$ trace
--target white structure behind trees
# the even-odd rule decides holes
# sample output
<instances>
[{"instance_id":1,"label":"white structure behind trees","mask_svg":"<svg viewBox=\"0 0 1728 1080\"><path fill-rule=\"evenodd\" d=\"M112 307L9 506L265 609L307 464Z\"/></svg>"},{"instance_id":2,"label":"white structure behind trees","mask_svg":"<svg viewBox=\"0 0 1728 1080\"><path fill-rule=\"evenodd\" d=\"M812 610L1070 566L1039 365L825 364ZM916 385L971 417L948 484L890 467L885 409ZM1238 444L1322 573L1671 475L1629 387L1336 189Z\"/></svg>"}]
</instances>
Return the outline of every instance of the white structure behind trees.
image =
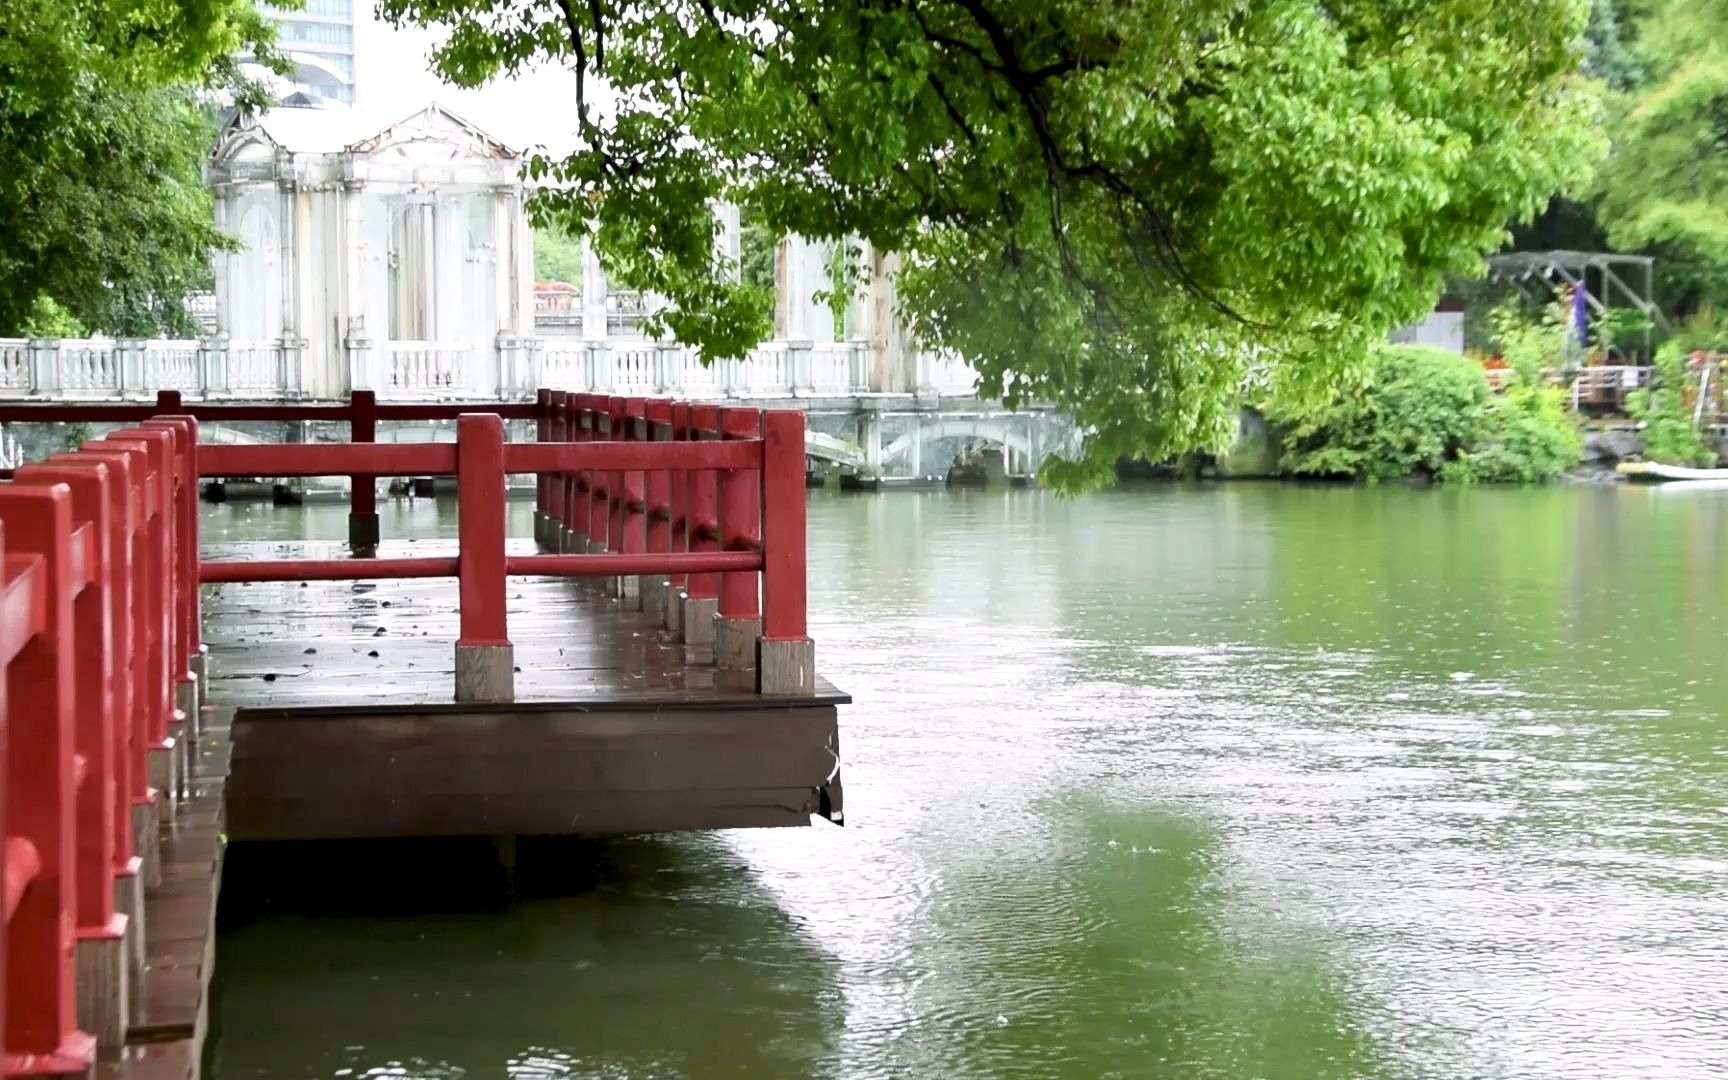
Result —
<instances>
[{"instance_id":1,"label":"white structure behind trees","mask_svg":"<svg viewBox=\"0 0 1728 1080\"><path fill-rule=\"evenodd\" d=\"M275 342L289 368L280 385L298 388L300 396L329 399L355 389L495 394L516 377L501 367L533 332L532 242L524 211L520 155L440 106L432 105L386 126L360 112L287 108L232 119L222 132L209 168L219 226L239 240L239 249L215 258L216 331L232 342Z\"/></svg>"}]
</instances>

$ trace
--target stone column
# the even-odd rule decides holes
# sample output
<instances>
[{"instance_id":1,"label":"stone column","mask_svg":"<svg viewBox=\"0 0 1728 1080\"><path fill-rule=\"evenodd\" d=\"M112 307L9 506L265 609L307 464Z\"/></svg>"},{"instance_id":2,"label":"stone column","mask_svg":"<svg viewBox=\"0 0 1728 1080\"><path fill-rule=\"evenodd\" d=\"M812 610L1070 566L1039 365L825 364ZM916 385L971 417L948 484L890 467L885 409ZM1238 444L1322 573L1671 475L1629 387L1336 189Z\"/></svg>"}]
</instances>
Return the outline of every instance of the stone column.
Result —
<instances>
[{"instance_id":1,"label":"stone column","mask_svg":"<svg viewBox=\"0 0 1728 1080\"><path fill-rule=\"evenodd\" d=\"M677 342L657 341L655 345L656 349L656 393L663 396L680 394L682 390L684 346Z\"/></svg>"},{"instance_id":2,"label":"stone column","mask_svg":"<svg viewBox=\"0 0 1728 1080\"><path fill-rule=\"evenodd\" d=\"M230 306L233 301L232 287L229 278L233 258L228 252L218 249L213 254L213 290L215 305L215 331L221 333L231 332ZM231 212L231 203L233 196L233 185L229 183L219 183L212 186L215 224L219 233L232 235L238 225Z\"/></svg>"},{"instance_id":3,"label":"stone column","mask_svg":"<svg viewBox=\"0 0 1728 1080\"><path fill-rule=\"evenodd\" d=\"M789 390L793 397L809 397L814 395L813 378L813 343L808 340L792 340L787 342L787 366L790 383Z\"/></svg>"},{"instance_id":4,"label":"stone column","mask_svg":"<svg viewBox=\"0 0 1728 1080\"><path fill-rule=\"evenodd\" d=\"M494 335L492 344L496 359L497 383L492 392L496 394L499 400L508 400L517 395L519 386L521 341L507 330L501 329Z\"/></svg>"},{"instance_id":5,"label":"stone column","mask_svg":"<svg viewBox=\"0 0 1728 1080\"><path fill-rule=\"evenodd\" d=\"M860 476L872 480L879 479L882 474L881 414L873 410L859 414L857 421L858 427L858 440L863 452L864 463L859 470Z\"/></svg>"},{"instance_id":6,"label":"stone column","mask_svg":"<svg viewBox=\"0 0 1728 1080\"><path fill-rule=\"evenodd\" d=\"M342 189L343 218L342 227L343 302L341 316L349 338L365 332L368 297L364 253L366 244L362 214L364 185L360 180L345 180ZM344 347L344 356L347 361L338 377L338 389L344 392L373 388L364 375L353 367L354 352Z\"/></svg>"},{"instance_id":7,"label":"stone column","mask_svg":"<svg viewBox=\"0 0 1728 1080\"><path fill-rule=\"evenodd\" d=\"M52 338L32 338L29 342L32 364L31 386L34 393L45 396L54 396L61 386L60 360L61 340Z\"/></svg>"},{"instance_id":8,"label":"stone column","mask_svg":"<svg viewBox=\"0 0 1728 1080\"><path fill-rule=\"evenodd\" d=\"M351 325L344 342L353 389L382 392L387 389L373 364L373 342L364 333L363 326Z\"/></svg>"},{"instance_id":9,"label":"stone column","mask_svg":"<svg viewBox=\"0 0 1728 1080\"><path fill-rule=\"evenodd\" d=\"M299 277L305 269L308 253L302 250L302 244L308 240L297 227L297 188L290 165L278 164L278 209L281 324L277 331L285 348L290 340L298 342L301 319L299 308ZM305 389L300 379L299 363L294 363L293 382L287 381L288 373L285 369L282 385L285 394L297 396Z\"/></svg>"},{"instance_id":10,"label":"stone column","mask_svg":"<svg viewBox=\"0 0 1728 1080\"><path fill-rule=\"evenodd\" d=\"M594 246L594 240L591 236L583 240L582 287L583 309L583 337L591 341L602 341L608 338L607 315L607 302L608 287L605 274L597 251Z\"/></svg>"},{"instance_id":11,"label":"stone column","mask_svg":"<svg viewBox=\"0 0 1728 1080\"><path fill-rule=\"evenodd\" d=\"M200 381L206 395L225 395L231 388L228 351L229 339L227 333L219 332L202 340L200 344Z\"/></svg>"},{"instance_id":12,"label":"stone column","mask_svg":"<svg viewBox=\"0 0 1728 1080\"><path fill-rule=\"evenodd\" d=\"M832 311L826 303L815 298L816 293L831 288L826 246L790 233L781 242L776 251L777 336L787 340L813 340L832 341L834 337Z\"/></svg>"},{"instance_id":13,"label":"stone column","mask_svg":"<svg viewBox=\"0 0 1728 1080\"><path fill-rule=\"evenodd\" d=\"M611 392L614 384L612 363L610 355L609 341L603 338L589 340L588 349L591 366L591 375L590 382L593 392L607 394Z\"/></svg>"},{"instance_id":14,"label":"stone column","mask_svg":"<svg viewBox=\"0 0 1728 1080\"><path fill-rule=\"evenodd\" d=\"M119 387L122 395L140 395L153 388L146 387L145 358L145 346L143 340L131 338L120 338L115 340L113 350L120 376Z\"/></svg>"},{"instance_id":15,"label":"stone column","mask_svg":"<svg viewBox=\"0 0 1728 1080\"><path fill-rule=\"evenodd\" d=\"M279 366L278 382L284 398L297 398L305 396L304 355L307 342L296 334L287 332L277 341L277 351Z\"/></svg>"},{"instance_id":16,"label":"stone column","mask_svg":"<svg viewBox=\"0 0 1728 1080\"><path fill-rule=\"evenodd\" d=\"M864 294L863 308L859 334L866 343L868 379L867 389L872 392L901 393L911 392L915 386L910 363L911 351L896 311L897 295L894 280L900 258L896 253L872 251Z\"/></svg>"}]
</instances>

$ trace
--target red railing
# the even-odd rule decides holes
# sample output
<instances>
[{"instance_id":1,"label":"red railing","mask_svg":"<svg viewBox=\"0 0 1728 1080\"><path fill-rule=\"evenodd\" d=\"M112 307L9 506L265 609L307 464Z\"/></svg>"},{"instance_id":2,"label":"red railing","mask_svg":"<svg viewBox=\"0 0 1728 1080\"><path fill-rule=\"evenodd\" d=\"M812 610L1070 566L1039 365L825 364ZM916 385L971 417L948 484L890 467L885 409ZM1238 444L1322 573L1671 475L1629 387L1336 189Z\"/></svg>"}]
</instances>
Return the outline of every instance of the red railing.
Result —
<instances>
[{"instance_id":1,"label":"red railing","mask_svg":"<svg viewBox=\"0 0 1728 1080\"><path fill-rule=\"evenodd\" d=\"M155 877L157 827L182 786L176 764L202 705L199 583L456 577L460 610L455 697L498 702L515 696L505 581L511 575L601 578L626 608L640 608L691 646L712 646L715 666L746 675L764 695L814 694L813 649L806 630L803 414L544 392L534 404L381 406L362 394L348 405L198 406L164 417L178 402L167 394L154 405L4 406L1 421L142 422L15 472L0 490L0 756L5 951L0 954L0 1041L7 1075L77 1072L89 1064L95 1046L124 1042L125 959L83 964L83 952L126 951L142 931L142 883ZM376 476L457 477L459 548L455 558L354 558L326 561L203 561L198 550L198 483L201 478L351 476L359 556L376 544ZM199 420L347 420L356 442L329 444L198 445ZM506 477L536 474L536 537L545 554L511 555L506 550ZM456 443L373 444L380 419L456 419ZM506 418L533 419L539 442L507 443Z\"/></svg>"},{"instance_id":2,"label":"red railing","mask_svg":"<svg viewBox=\"0 0 1728 1080\"><path fill-rule=\"evenodd\" d=\"M16 471L12 482L0 485L0 730L1 822L5 856L0 872L5 918L4 952L0 954L0 1039L6 1075L60 1074L88 1069L97 1044L118 1046L125 1038L128 941L140 940L142 881L157 873L154 838L161 809L176 796L175 753L197 712L196 673L201 666L196 575L196 421L188 417L157 418Z\"/></svg>"},{"instance_id":3,"label":"red railing","mask_svg":"<svg viewBox=\"0 0 1728 1080\"><path fill-rule=\"evenodd\" d=\"M197 472L201 478L355 476L370 490L373 476L457 477L459 555L417 558L202 562L203 583L456 577L459 583L460 629L455 693L458 700L508 700L514 696L504 579L512 575L606 578L627 608L641 608L692 645L712 644L718 668L757 672L758 690L771 694L813 694L814 680L805 613L803 414L798 412L721 409L660 401L543 392L531 409L542 442L508 444L500 415L470 412L458 416L456 443L207 445L198 448ZM536 535L547 555L505 555L505 478L512 473L537 475Z\"/></svg>"}]
</instances>

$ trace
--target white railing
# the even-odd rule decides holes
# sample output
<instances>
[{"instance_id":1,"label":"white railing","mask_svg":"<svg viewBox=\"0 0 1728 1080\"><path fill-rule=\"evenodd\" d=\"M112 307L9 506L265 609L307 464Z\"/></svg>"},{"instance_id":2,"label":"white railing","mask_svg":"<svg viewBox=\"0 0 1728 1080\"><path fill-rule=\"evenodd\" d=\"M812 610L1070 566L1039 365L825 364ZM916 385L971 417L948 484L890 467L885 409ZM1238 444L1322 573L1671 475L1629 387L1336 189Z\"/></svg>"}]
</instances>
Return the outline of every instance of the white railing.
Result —
<instances>
[{"instance_id":1,"label":"white railing","mask_svg":"<svg viewBox=\"0 0 1728 1080\"><path fill-rule=\"evenodd\" d=\"M637 342L612 347L607 350L611 366L611 390L623 396L640 396L656 394L661 391L658 366L660 350L654 342Z\"/></svg>"},{"instance_id":2,"label":"white railing","mask_svg":"<svg viewBox=\"0 0 1728 1080\"><path fill-rule=\"evenodd\" d=\"M386 382L379 392L384 396L417 397L458 397L470 394L472 346L466 343L393 340L386 343Z\"/></svg>"},{"instance_id":3,"label":"white railing","mask_svg":"<svg viewBox=\"0 0 1728 1080\"><path fill-rule=\"evenodd\" d=\"M545 339L540 342L536 363L530 368L538 375L535 381L538 388L565 391L586 391L592 388L591 351L588 342L578 339Z\"/></svg>"},{"instance_id":4,"label":"white railing","mask_svg":"<svg viewBox=\"0 0 1728 1080\"><path fill-rule=\"evenodd\" d=\"M538 388L638 396L659 395L706 399L845 397L872 392L863 342L764 342L743 358L705 364L697 349L631 337L594 341L576 338L524 338L502 335L490 343L406 340L377 341L352 335L335 344L336 356L307 355L307 343L298 339L231 341L220 335L203 339L0 339L0 399L140 399L171 389L189 398L276 400L304 398L309 366L323 384L339 388L320 396L345 396L348 387L371 388L383 399L529 399ZM970 366L951 356L924 354L916 357L916 390L918 394L969 395L975 392L976 375Z\"/></svg>"},{"instance_id":5,"label":"white railing","mask_svg":"<svg viewBox=\"0 0 1728 1080\"><path fill-rule=\"evenodd\" d=\"M143 377L145 384L153 388L196 392L201 389L202 366L199 362L202 348L199 342L176 340L148 340L143 343Z\"/></svg>"},{"instance_id":6,"label":"white railing","mask_svg":"<svg viewBox=\"0 0 1728 1080\"><path fill-rule=\"evenodd\" d=\"M266 342L233 342L219 335L202 339L0 339L0 398L70 399L149 397L164 389L202 397L244 396L278 398L299 396L299 375L294 363L300 343L288 339Z\"/></svg>"}]
</instances>

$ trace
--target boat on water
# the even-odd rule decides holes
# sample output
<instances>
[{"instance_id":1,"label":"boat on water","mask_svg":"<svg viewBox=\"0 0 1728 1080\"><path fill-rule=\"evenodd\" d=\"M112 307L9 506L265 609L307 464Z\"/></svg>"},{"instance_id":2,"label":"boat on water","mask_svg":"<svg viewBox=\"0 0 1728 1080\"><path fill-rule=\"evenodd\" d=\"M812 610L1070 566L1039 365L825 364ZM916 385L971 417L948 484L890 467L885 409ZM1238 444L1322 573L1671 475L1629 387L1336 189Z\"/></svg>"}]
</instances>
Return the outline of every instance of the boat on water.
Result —
<instances>
[{"instance_id":1,"label":"boat on water","mask_svg":"<svg viewBox=\"0 0 1728 1080\"><path fill-rule=\"evenodd\" d=\"M1650 483L1668 483L1677 482L1686 483L1709 482L1715 483L1728 482L1728 468L1701 468L1672 465L1655 462L1622 462L1617 467L1617 472L1632 481Z\"/></svg>"}]
</instances>

